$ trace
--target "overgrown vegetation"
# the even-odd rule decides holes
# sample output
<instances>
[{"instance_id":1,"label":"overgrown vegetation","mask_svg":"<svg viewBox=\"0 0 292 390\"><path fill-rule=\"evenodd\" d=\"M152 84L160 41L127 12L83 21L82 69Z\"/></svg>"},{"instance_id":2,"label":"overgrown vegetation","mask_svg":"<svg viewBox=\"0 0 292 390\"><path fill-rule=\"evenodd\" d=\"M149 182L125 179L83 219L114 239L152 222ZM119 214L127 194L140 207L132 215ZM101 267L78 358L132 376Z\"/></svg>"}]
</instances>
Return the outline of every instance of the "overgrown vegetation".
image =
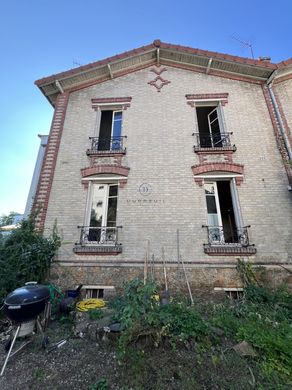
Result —
<instances>
[{"instance_id":1,"label":"overgrown vegetation","mask_svg":"<svg viewBox=\"0 0 292 390\"><path fill-rule=\"evenodd\" d=\"M187 307L184 302L180 302L175 299L169 304L164 306L160 306L157 287L152 281L145 284L140 279L135 279L124 285L124 296L113 304L117 311L115 319L120 322L123 330L122 334L119 340L119 357L122 358L127 354L127 347L131 344L136 344L146 339L148 345L157 347L163 341L167 340L174 349L178 342L184 342L191 338L202 339L208 335L208 326L196 309Z\"/></svg>"},{"instance_id":2,"label":"overgrown vegetation","mask_svg":"<svg viewBox=\"0 0 292 390\"><path fill-rule=\"evenodd\" d=\"M288 388L292 383L292 295L284 287L271 291L260 285L256 273L249 263L240 262L238 268L245 285L243 300L227 300L220 304L187 306L185 302L174 297L168 305L161 306L157 300L157 287L153 282L148 282L144 285L143 281L136 279L124 285L124 295L114 302L113 306L116 310L115 320L120 322L123 330L118 345L118 356L122 362L128 361L131 366L131 375L145 377L148 358L151 359L151 352L154 348L168 347L178 350L192 348L196 365L212 365L218 367L222 370L235 369L231 363L235 361L246 370L245 376L249 378L247 388L254 387L256 381L259 388ZM243 341L247 342L255 351L256 357L238 357L231 347Z\"/></svg>"},{"instance_id":3,"label":"overgrown vegetation","mask_svg":"<svg viewBox=\"0 0 292 390\"><path fill-rule=\"evenodd\" d=\"M29 281L33 281L42 282L46 279L52 259L60 245L60 239L55 225L51 236L47 238L35 230L35 218L31 217L21 222L20 227L11 232L8 236L0 236L0 303L9 292Z\"/></svg>"}]
</instances>

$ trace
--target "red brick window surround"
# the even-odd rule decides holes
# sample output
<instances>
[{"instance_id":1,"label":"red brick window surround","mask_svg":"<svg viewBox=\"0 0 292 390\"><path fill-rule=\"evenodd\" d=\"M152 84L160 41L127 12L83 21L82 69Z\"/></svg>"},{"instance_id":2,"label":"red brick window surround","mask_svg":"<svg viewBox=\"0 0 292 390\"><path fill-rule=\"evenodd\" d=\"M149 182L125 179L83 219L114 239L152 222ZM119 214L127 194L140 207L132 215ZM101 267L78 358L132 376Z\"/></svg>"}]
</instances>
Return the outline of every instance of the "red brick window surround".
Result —
<instances>
[{"instance_id":1,"label":"red brick window surround","mask_svg":"<svg viewBox=\"0 0 292 390\"><path fill-rule=\"evenodd\" d=\"M205 163L197 164L191 167L194 177L196 183L201 186L204 184L204 174L217 173L225 173L229 174L234 175L237 186L241 184L243 180L244 169L244 165L239 164L230 162L214 162L210 163L205 161Z\"/></svg>"},{"instance_id":2,"label":"red brick window surround","mask_svg":"<svg viewBox=\"0 0 292 390\"><path fill-rule=\"evenodd\" d=\"M223 93L211 93L191 94L186 94L185 96L187 100L187 104L188 104L193 107L194 107L196 101L200 102L205 101L220 101L223 106L228 103L228 98L229 94L225 92Z\"/></svg>"},{"instance_id":3,"label":"red brick window surround","mask_svg":"<svg viewBox=\"0 0 292 390\"><path fill-rule=\"evenodd\" d=\"M92 107L94 110L106 109L106 107L116 107L122 110L126 110L129 107L132 100L132 97L101 97L99 98L95 98L91 99Z\"/></svg>"}]
</instances>

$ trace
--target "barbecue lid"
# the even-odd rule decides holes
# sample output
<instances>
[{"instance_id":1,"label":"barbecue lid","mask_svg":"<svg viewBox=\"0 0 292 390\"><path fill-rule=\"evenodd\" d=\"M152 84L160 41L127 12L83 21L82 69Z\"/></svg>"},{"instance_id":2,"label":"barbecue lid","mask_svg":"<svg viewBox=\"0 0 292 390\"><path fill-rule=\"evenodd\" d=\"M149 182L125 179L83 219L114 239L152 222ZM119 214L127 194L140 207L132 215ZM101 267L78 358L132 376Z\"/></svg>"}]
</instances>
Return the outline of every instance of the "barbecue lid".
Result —
<instances>
[{"instance_id":1,"label":"barbecue lid","mask_svg":"<svg viewBox=\"0 0 292 390\"><path fill-rule=\"evenodd\" d=\"M38 284L30 282L24 286L15 290L9 294L6 298L4 302L7 305L24 305L29 304L47 299L50 297L50 292L48 287L44 285Z\"/></svg>"}]
</instances>

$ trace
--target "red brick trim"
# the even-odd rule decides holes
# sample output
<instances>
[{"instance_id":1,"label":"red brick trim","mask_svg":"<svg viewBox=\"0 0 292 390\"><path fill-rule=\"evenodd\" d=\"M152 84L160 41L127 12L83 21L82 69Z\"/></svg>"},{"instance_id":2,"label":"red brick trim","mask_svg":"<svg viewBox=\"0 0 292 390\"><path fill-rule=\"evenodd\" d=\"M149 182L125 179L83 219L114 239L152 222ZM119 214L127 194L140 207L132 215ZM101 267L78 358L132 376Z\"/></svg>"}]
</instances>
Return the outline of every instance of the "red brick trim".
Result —
<instances>
[{"instance_id":1,"label":"red brick trim","mask_svg":"<svg viewBox=\"0 0 292 390\"><path fill-rule=\"evenodd\" d=\"M204 162L208 157L210 155L214 155L223 154L225 159L230 162L232 162L232 155L237 149L235 145L231 146L225 147L216 147L212 148L210 147L204 148L196 146L194 146L194 151L199 157L200 163Z\"/></svg>"},{"instance_id":2,"label":"red brick trim","mask_svg":"<svg viewBox=\"0 0 292 390\"><path fill-rule=\"evenodd\" d=\"M75 247L73 247L73 252L79 255L103 255L101 256L108 255L117 255L121 253L122 253L122 245L110 246L104 246L106 245L100 246L92 246L88 245L84 246L80 245L75 245Z\"/></svg>"},{"instance_id":3,"label":"red brick trim","mask_svg":"<svg viewBox=\"0 0 292 390\"><path fill-rule=\"evenodd\" d=\"M108 164L106 165L100 165L92 167L88 167L83 169L81 169L81 174L83 178L86 177L98 174L114 174L122 176L128 177L128 175L130 168L122 166L112 165Z\"/></svg>"},{"instance_id":4,"label":"red brick trim","mask_svg":"<svg viewBox=\"0 0 292 390\"><path fill-rule=\"evenodd\" d=\"M159 68L157 69L153 68L149 70L159 76L160 75L165 71L167 71L167 68L164 67L160 69Z\"/></svg>"},{"instance_id":5,"label":"red brick trim","mask_svg":"<svg viewBox=\"0 0 292 390\"><path fill-rule=\"evenodd\" d=\"M39 211L36 220L36 227L39 231L43 231L45 222L46 216L55 168L62 134L69 97L69 93L67 92L62 94L58 95L56 102L55 109L45 154L42 166L37 188L32 210L32 212Z\"/></svg>"},{"instance_id":6,"label":"red brick trim","mask_svg":"<svg viewBox=\"0 0 292 390\"><path fill-rule=\"evenodd\" d=\"M206 94L189 94L185 95L186 99L191 101L186 102L193 108L195 107L195 103L194 100L197 101L203 100L201 101L210 100L219 101L219 99L221 103L224 107L228 102L228 93L212 93L208 94L204 93Z\"/></svg>"},{"instance_id":7,"label":"red brick trim","mask_svg":"<svg viewBox=\"0 0 292 390\"><path fill-rule=\"evenodd\" d=\"M289 163L289 158L285 145L282 134L280 132L278 125L276 116L269 92L268 91L268 87L264 86L262 88L264 96L270 116L275 136L278 149L281 155L288 179L289 184L292 185L292 171L291 167Z\"/></svg>"},{"instance_id":8,"label":"red brick trim","mask_svg":"<svg viewBox=\"0 0 292 390\"><path fill-rule=\"evenodd\" d=\"M207 162L205 163L199 164L192 166L192 170L194 175L198 175L211 172L216 172L220 171L233 173L238 174L243 174L244 166L240 164L228 162Z\"/></svg>"},{"instance_id":9,"label":"red brick trim","mask_svg":"<svg viewBox=\"0 0 292 390\"><path fill-rule=\"evenodd\" d=\"M209 255L212 256L236 256L234 255L241 256L250 256L255 255L257 251L255 247L252 246L244 247L230 245L216 246L208 245L204 245L204 252Z\"/></svg>"},{"instance_id":10,"label":"red brick trim","mask_svg":"<svg viewBox=\"0 0 292 390\"><path fill-rule=\"evenodd\" d=\"M86 152L87 155L91 157L121 157L126 154L126 150L125 148L122 152L120 151L103 151L93 150L88 149Z\"/></svg>"},{"instance_id":11,"label":"red brick trim","mask_svg":"<svg viewBox=\"0 0 292 390\"><path fill-rule=\"evenodd\" d=\"M219 99L228 99L229 93L207 93L203 94L186 94L185 96L187 100L198 100L203 99L201 100L212 99L216 100Z\"/></svg>"},{"instance_id":12,"label":"red brick trim","mask_svg":"<svg viewBox=\"0 0 292 390\"><path fill-rule=\"evenodd\" d=\"M155 79L147 83L150 85L155 87L158 93L159 92L160 92L163 87L164 86L170 83L170 81L164 79L161 75L164 72L168 70L165 68L158 69L152 68L149 70L157 75L157 76Z\"/></svg>"},{"instance_id":13,"label":"red brick trim","mask_svg":"<svg viewBox=\"0 0 292 390\"><path fill-rule=\"evenodd\" d=\"M113 103L127 103L131 102L132 98L133 97L108 97L106 98L95 98L91 99L92 104Z\"/></svg>"},{"instance_id":14,"label":"red brick trim","mask_svg":"<svg viewBox=\"0 0 292 390\"><path fill-rule=\"evenodd\" d=\"M291 73L283 76L276 77L274 80L273 84L276 85L285 81L292 79L292 71Z\"/></svg>"}]
</instances>

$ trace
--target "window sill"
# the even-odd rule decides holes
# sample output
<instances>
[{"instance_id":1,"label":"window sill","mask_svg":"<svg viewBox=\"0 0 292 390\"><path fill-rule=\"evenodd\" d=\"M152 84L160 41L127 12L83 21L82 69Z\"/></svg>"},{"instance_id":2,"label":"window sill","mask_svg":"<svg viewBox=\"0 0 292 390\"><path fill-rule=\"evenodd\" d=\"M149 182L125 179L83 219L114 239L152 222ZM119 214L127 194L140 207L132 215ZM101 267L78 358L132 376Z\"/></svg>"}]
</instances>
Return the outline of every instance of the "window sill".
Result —
<instances>
[{"instance_id":1,"label":"window sill","mask_svg":"<svg viewBox=\"0 0 292 390\"><path fill-rule=\"evenodd\" d=\"M217 245L204 244L204 252L209 255L212 256L230 256L239 255L250 256L255 255L257 251L255 247L253 246L249 246L245 247L238 245L235 244Z\"/></svg>"},{"instance_id":2,"label":"window sill","mask_svg":"<svg viewBox=\"0 0 292 390\"><path fill-rule=\"evenodd\" d=\"M194 152L198 154L207 154L205 153L212 154L222 154L227 152L232 153L236 151L237 149L235 145L231 146L219 147L208 147L194 146Z\"/></svg>"},{"instance_id":3,"label":"window sill","mask_svg":"<svg viewBox=\"0 0 292 390\"><path fill-rule=\"evenodd\" d=\"M112 157L121 156L126 154L126 149L120 150L94 150L88 149L86 152L87 156L91 156L106 157Z\"/></svg>"},{"instance_id":4,"label":"window sill","mask_svg":"<svg viewBox=\"0 0 292 390\"><path fill-rule=\"evenodd\" d=\"M116 255L122 253L122 246L121 244L113 245L84 245L76 244L73 250L74 253L82 255Z\"/></svg>"}]
</instances>

